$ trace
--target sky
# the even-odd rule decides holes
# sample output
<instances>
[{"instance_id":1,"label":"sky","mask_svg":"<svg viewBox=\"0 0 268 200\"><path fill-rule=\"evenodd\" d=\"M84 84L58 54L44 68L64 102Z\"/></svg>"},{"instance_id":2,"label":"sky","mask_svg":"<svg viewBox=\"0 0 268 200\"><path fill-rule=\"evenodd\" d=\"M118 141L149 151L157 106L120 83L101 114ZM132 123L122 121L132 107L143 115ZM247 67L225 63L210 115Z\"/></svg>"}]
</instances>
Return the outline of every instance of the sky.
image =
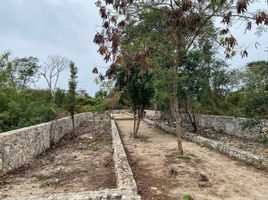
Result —
<instances>
[{"instance_id":1,"label":"sky","mask_svg":"<svg viewBox=\"0 0 268 200\"><path fill-rule=\"evenodd\" d=\"M98 47L92 42L95 34L100 28L101 20L99 16L97 8L95 7L94 0L0 0L0 53L7 51L11 51L13 57L34 56L40 59L42 65L49 55L59 55L64 56L74 61L78 68L78 87L87 91L90 95L94 95L98 88L94 81L95 77L92 73L92 69L96 66L108 66L97 52ZM58 87L68 89L69 72L67 70L61 75ZM45 80L41 79L36 83L36 87L42 88L46 87Z\"/></svg>"},{"instance_id":2,"label":"sky","mask_svg":"<svg viewBox=\"0 0 268 200\"><path fill-rule=\"evenodd\" d=\"M105 71L108 66L97 52L98 47L92 42L96 32L101 29L101 20L98 13L98 10L95 5L95 0L0 0L0 53L7 51L11 51L13 57L34 56L39 58L41 65L49 55L59 55L64 56L74 61L78 68L78 88L85 89L92 97L99 88L95 83L95 75L92 74L92 69L96 66L101 66L100 70ZM267 60L268 54L263 51L268 47L268 33L264 33L260 39L259 37L259 42L262 46L255 50L254 44L257 36L252 32L245 35L243 29L239 24L232 28L235 37L237 37L239 45L248 48L249 57L241 60L240 56L236 56L228 62L232 68L240 68L250 61L259 60ZM68 70L61 75L58 87L68 89L68 83L69 75ZM45 80L41 79L35 85L39 88L46 88ZM254 9L261 9L265 5L264 1L260 1L256 5Z\"/></svg>"}]
</instances>

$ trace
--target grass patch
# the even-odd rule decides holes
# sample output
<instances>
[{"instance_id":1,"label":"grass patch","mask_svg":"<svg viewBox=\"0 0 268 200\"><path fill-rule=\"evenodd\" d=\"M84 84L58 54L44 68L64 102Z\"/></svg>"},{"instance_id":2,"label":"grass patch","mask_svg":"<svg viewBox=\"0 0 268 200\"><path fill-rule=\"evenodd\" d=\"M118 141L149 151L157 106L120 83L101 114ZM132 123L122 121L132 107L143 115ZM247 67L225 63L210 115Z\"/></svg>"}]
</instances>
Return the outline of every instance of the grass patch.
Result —
<instances>
[{"instance_id":1,"label":"grass patch","mask_svg":"<svg viewBox=\"0 0 268 200\"><path fill-rule=\"evenodd\" d=\"M39 188L45 188L49 187L49 183L46 181L44 181L40 183Z\"/></svg>"},{"instance_id":2,"label":"grass patch","mask_svg":"<svg viewBox=\"0 0 268 200\"><path fill-rule=\"evenodd\" d=\"M182 160L191 160L191 156L189 155L179 155L178 158Z\"/></svg>"},{"instance_id":3,"label":"grass patch","mask_svg":"<svg viewBox=\"0 0 268 200\"><path fill-rule=\"evenodd\" d=\"M190 195L186 193L185 195L184 193L182 200L192 200L194 199L190 196L192 195Z\"/></svg>"}]
</instances>

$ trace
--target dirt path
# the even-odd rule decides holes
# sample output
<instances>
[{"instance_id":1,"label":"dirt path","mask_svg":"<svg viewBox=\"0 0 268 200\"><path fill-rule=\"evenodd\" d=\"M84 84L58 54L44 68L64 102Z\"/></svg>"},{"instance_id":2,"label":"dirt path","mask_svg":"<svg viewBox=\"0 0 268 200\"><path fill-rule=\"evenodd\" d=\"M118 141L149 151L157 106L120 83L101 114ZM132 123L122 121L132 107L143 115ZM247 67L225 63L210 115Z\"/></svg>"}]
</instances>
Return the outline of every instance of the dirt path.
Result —
<instances>
[{"instance_id":1,"label":"dirt path","mask_svg":"<svg viewBox=\"0 0 268 200\"><path fill-rule=\"evenodd\" d=\"M29 164L19 169L0 178L0 200L4 197L15 197L48 194L66 192L75 192L92 191L107 188L116 188L116 180L114 172L114 165L112 159L113 150L111 144L111 130L110 121L103 121L95 122L91 121L82 124L76 131L74 139L67 136L62 139L59 144L34 160Z\"/></svg>"},{"instance_id":2,"label":"dirt path","mask_svg":"<svg viewBox=\"0 0 268 200\"><path fill-rule=\"evenodd\" d=\"M213 130L214 129L200 129L196 134L203 137L221 142L233 147L246 151L250 152L256 155L262 156L266 158L268 158L268 145L267 141L263 140L264 141L254 141L244 138L242 138L235 136L227 134L222 134L221 132ZM150 110L146 110L146 117L151 120L153 121L155 118L155 111ZM184 124L184 131L191 132L193 132L193 126ZM160 113L158 113L158 116L160 116Z\"/></svg>"},{"instance_id":3,"label":"dirt path","mask_svg":"<svg viewBox=\"0 0 268 200\"><path fill-rule=\"evenodd\" d=\"M187 156L179 158L176 154L176 138L150 126L144 122L141 123L140 131L141 137L137 141L129 137L133 124L133 120L117 120L117 124L130 159L131 166L138 184L139 191L143 198L147 200L154 199L164 200L173 199L181 199L182 195L187 193L198 200L264 200L268 199L268 173L254 168L203 147L197 145L191 142L183 141L183 146ZM210 181L200 181L200 174L205 175Z\"/></svg>"}]
</instances>

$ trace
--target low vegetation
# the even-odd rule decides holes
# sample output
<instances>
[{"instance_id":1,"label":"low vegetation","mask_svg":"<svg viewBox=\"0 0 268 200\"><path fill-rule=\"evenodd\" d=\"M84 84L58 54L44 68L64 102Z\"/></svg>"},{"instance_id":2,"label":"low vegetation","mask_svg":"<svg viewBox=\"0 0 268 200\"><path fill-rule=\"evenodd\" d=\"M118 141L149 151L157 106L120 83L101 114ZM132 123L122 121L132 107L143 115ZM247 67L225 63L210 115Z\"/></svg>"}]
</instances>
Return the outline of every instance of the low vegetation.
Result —
<instances>
[{"instance_id":1,"label":"low vegetation","mask_svg":"<svg viewBox=\"0 0 268 200\"><path fill-rule=\"evenodd\" d=\"M11 59L10 53L5 53L0 56L0 132L4 132L45 122L61 117L68 116L68 108L70 104L70 93L62 89L58 88L52 93L51 88L45 89L37 89L33 87L35 82L39 80L42 67L41 69L38 59L33 57L27 57ZM86 112L91 111L96 112L100 112L104 110L109 109L110 105L109 101L105 99L106 93L102 91L96 93L96 97L91 97L83 90L75 91L75 106L76 108L74 113Z\"/></svg>"}]
</instances>

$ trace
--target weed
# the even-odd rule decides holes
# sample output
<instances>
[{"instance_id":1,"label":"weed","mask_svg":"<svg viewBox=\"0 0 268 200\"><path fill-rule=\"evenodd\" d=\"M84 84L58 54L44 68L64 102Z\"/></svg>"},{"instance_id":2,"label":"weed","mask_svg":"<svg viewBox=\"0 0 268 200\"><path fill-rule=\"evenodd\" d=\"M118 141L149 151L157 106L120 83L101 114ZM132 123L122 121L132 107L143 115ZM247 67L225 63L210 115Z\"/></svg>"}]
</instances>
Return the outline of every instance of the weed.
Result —
<instances>
[{"instance_id":1,"label":"weed","mask_svg":"<svg viewBox=\"0 0 268 200\"><path fill-rule=\"evenodd\" d=\"M44 188L49 187L49 183L46 181L44 181L40 183L39 188Z\"/></svg>"},{"instance_id":2,"label":"weed","mask_svg":"<svg viewBox=\"0 0 268 200\"><path fill-rule=\"evenodd\" d=\"M188 155L179 155L178 158L184 160L190 160L192 158Z\"/></svg>"},{"instance_id":3,"label":"weed","mask_svg":"<svg viewBox=\"0 0 268 200\"><path fill-rule=\"evenodd\" d=\"M246 150L246 146L244 144L240 144L239 147L241 149Z\"/></svg>"},{"instance_id":4,"label":"weed","mask_svg":"<svg viewBox=\"0 0 268 200\"><path fill-rule=\"evenodd\" d=\"M262 144L268 144L268 136L265 134L263 134L260 140Z\"/></svg>"},{"instance_id":5,"label":"weed","mask_svg":"<svg viewBox=\"0 0 268 200\"><path fill-rule=\"evenodd\" d=\"M193 199L190 194L186 194L188 193L184 194L182 200L193 200Z\"/></svg>"}]
</instances>

